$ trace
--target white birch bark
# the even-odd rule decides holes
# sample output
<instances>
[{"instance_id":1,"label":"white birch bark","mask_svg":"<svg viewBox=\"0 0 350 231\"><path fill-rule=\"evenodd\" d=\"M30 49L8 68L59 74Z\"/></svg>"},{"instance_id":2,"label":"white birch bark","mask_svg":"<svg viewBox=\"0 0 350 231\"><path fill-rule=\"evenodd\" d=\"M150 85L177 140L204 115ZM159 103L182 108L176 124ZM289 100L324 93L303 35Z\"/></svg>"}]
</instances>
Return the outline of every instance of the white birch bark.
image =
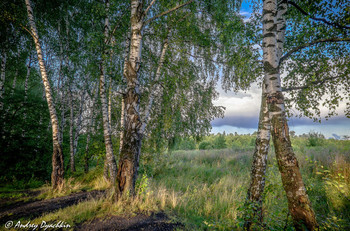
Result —
<instances>
[{"instance_id":1,"label":"white birch bark","mask_svg":"<svg viewBox=\"0 0 350 231\"><path fill-rule=\"evenodd\" d=\"M106 157L108 165L108 167L110 175L110 179L112 183L112 190L114 191L115 189L116 175L116 164L114 156L112 142L111 137L111 133L110 124L108 116L108 106L106 94L105 71L105 64L104 57L102 63L100 66L100 95L102 107L103 125L104 136L106 151ZM106 0L106 14L104 28L105 44L107 44L109 35L109 20L108 16L109 12L109 2L110 1Z\"/></svg>"},{"instance_id":2,"label":"white birch bark","mask_svg":"<svg viewBox=\"0 0 350 231\"><path fill-rule=\"evenodd\" d=\"M287 7L286 1L281 1L277 9L277 0L265 0L263 4L263 52L265 76L265 82L267 93L267 101L272 129L272 134L277 160L281 174L282 181L287 197L289 210L296 230L316 230L317 224L313 210L312 210L300 172L298 162L291 145L289 134L289 130L285 113L285 109L284 100L281 87L281 82L279 70L279 60L283 47L285 24L284 14L285 14ZM275 15L279 15L279 20L276 19ZM277 21L279 21L280 26L277 28ZM278 29L281 35L276 35Z\"/></svg>"},{"instance_id":3,"label":"white birch bark","mask_svg":"<svg viewBox=\"0 0 350 231\"><path fill-rule=\"evenodd\" d=\"M74 138L74 145L73 152L75 158L77 151L78 142L81 130L82 120L83 108L85 101L85 88L82 93L81 93L79 109L77 121L76 130Z\"/></svg>"},{"instance_id":4,"label":"white birch bark","mask_svg":"<svg viewBox=\"0 0 350 231\"><path fill-rule=\"evenodd\" d=\"M59 130L58 121L51 88L47 74L46 68L44 62L42 51L37 30L34 18L30 0L25 0L32 36L34 40L37 53L40 70L41 75L45 89L45 93L47 102L50 114L50 119L52 127L53 146L52 167L53 168L51 176L51 182L54 189L63 183L63 176L64 172L63 163L63 155L61 146L59 142Z\"/></svg>"},{"instance_id":5,"label":"white birch bark","mask_svg":"<svg viewBox=\"0 0 350 231\"><path fill-rule=\"evenodd\" d=\"M135 184L139 166L139 158L141 150L142 135L140 131L141 125L141 121L139 112L140 96L138 74L141 62L142 38L142 32L141 32L143 25L144 13L142 9L142 3L138 0L131 0L131 30L130 49L128 61L124 64L126 68L124 72L127 83L127 88L125 96L125 127L123 131L123 144L121 148L117 177L118 185L117 189L119 197L125 194L134 194Z\"/></svg>"},{"instance_id":6,"label":"white birch bark","mask_svg":"<svg viewBox=\"0 0 350 231\"><path fill-rule=\"evenodd\" d=\"M90 107L90 116L89 121L87 127L87 135L85 151L84 160L84 171L86 174L89 170L89 157L90 159L89 152L89 147L92 127L94 122L94 113L95 103L98 96L98 88L97 90L96 88L95 93L91 100L92 101Z\"/></svg>"}]
</instances>

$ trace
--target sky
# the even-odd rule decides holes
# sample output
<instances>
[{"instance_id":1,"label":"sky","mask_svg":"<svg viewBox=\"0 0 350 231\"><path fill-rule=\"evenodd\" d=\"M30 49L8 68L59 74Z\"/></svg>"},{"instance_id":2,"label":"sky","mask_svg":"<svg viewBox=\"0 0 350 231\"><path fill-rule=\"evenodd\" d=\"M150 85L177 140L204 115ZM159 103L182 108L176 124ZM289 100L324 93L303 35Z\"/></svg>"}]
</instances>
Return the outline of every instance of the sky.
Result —
<instances>
[{"instance_id":1,"label":"sky","mask_svg":"<svg viewBox=\"0 0 350 231\"><path fill-rule=\"evenodd\" d=\"M222 106L226 107L224 118L217 118L212 121L212 128L211 133L215 134L220 132L244 134L251 133L257 131L261 97L261 90L255 82L248 91L229 92L225 92L219 85L216 90L219 92L219 98L213 103L217 106ZM339 106L338 113L339 115L326 120L324 116L327 114L326 108L321 108L321 123L315 122L311 119L294 117L288 118L289 130L291 131L295 131L298 136L304 133L315 132L322 133L327 138L334 138L341 137L345 135L350 135L350 119L345 117L344 110L346 106L346 102L341 102ZM251 11L248 3L244 1L240 12L244 17L249 17Z\"/></svg>"}]
</instances>

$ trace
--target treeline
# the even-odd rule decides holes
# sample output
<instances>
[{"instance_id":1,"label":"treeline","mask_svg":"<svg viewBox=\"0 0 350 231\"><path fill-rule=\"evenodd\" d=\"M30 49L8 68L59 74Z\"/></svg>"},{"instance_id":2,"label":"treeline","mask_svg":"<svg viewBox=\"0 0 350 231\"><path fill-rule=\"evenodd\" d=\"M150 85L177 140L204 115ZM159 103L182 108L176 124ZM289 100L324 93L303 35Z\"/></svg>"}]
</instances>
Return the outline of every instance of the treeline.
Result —
<instances>
[{"instance_id":1,"label":"treeline","mask_svg":"<svg viewBox=\"0 0 350 231\"><path fill-rule=\"evenodd\" d=\"M169 151L178 150L202 150L221 149L225 149L227 148L237 150L248 150L253 151L255 146L256 138L256 131L252 134L244 134L240 135L236 133L234 134L230 133L226 134L225 132L222 134L213 134L199 138L195 138L189 137L182 138L178 137L172 147L168 147ZM307 134L303 134L296 136L294 131L291 131L290 134L293 148L310 147L320 147L325 146L329 147L350 144L350 141L346 140L326 139L324 135L320 133L315 132L311 132ZM271 147L273 148L273 143L271 143Z\"/></svg>"}]
</instances>

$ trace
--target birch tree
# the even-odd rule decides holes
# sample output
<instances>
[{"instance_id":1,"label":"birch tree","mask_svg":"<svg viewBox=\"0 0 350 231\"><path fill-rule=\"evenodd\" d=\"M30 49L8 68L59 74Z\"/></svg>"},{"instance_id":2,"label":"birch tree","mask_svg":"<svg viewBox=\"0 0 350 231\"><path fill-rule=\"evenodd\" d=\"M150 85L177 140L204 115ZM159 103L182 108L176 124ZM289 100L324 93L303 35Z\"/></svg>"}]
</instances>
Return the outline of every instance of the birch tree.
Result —
<instances>
[{"instance_id":1,"label":"birch tree","mask_svg":"<svg viewBox=\"0 0 350 231\"><path fill-rule=\"evenodd\" d=\"M112 183L112 191L115 192L116 172L116 164L113 149L111 137L111 129L110 125L108 109L108 105L106 93L106 80L105 76L106 70L105 63L104 59L109 56L105 47L104 53L100 67L100 95L102 107L103 123L103 128L104 136L106 151L106 157L109 171L110 175L110 179ZM110 1L106 0L105 5L106 3L106 14L104 28L104 44L108 46L109 30L109 20L108 16L109 12L109 2Z\"/></svg>"},{"instance_id":2,"label":"birch tree","mask_svg":"<svg viewBox=\"0 0 350 231\"><path fill-rule=\"evenodd\" d=\"M348 86L346 79L350 76L345 72L339 72L341 66L343 68L346 61L341 58L335 59L339 54L346 55L348 52L341 43L345 43L349 40L343 32L348 28L339 24L325 20L327 19L313 17L294 2L288 2L292 8L288 10L290 12L288 18L291 29L286 32L286 21L287 1L278 1L276 21L277 25L276 38L277 36L277 57L279 61L279 70L287 72L287 76L283 80L283 92L297 91L287 96L287 106L289 107L293 104L297 106L298 112L302 115L315 119L320 116L319 103L323 94L330 92L331 99L323 103L329 105L329 116L333 115L339 98L344 98L337 95L340 90L334 90L341 86ZM260 151L258 153L255 151L252 168L251 183L248 192L247 203L258 203L252 206L253 214L247 220L245 226L248 230L254 217L259 214L258 221L262 222L262 195L264 187L265 177L265 171L259 171L259 169L266 169L267 161L260 161L267 159L267 152ZM263 142L260 140L260 133L261 125L265 124L270 127L267 116L265 121L260 116L259 123L259 130L256 142L256 150L265 143L268 147L270 135L267 140ZM318 9L318 14L322 15L335 5L332 3L325 3L329 5ZM267 110L267 106L264 102L264 84L263 89L261 111ZM330 17L335 21L343 21L339 19L345 17L341 12L339 18ZM307 56L302 50L305 48L309 48ZM323 79L319 79L318 75L325 76L329 76ZM318 47L312 48L316 45L323 45L324 49ZM313 11L313 7L309 6L308 12ZM293 57L293 61L289 62L284 61ZM305 81L304 85L300 86L297 85ZM266 130L265 134L269 134L270 130ZM309 112L312 110L316 111L316 113ZM288 111L290 117L293 114ZM334 43L333 46L326 45ZM304 15L310 16L308 19ZM283 51L285 46L287 51ZM319 54L317 56L313 55L315 53ZM305 57L309 57L307 62ZM329 62L330 57L333 61ZM254 190L258 187L259 191ZM343 95L345 99L348 96Z\"/></svg>"},{"instance_id":3,"label":"birch tree","mask_svg":"<svg viewBox=\"0 0 350 231\"><path fill-rule=\"evenodd\" d=\"M142 40L144 27L154 20L162 16L178 9L186 5L190 4L192 0L179 5L169 10L154 16L148 19L146 18L155 1L152 1L146 9L143 9L143 3L138 0L131 0L131 12L130 25L131 31L129 57L126 63L126 69L124 70L127 86L125 94L125 121L123 133L123 145L121 148L118 165L117 182L117 192L119 197L125 194L134 194L135 184L138 171L142 140L143 135L141 130L142 126L142 123L140 115L140 81L139 76L141 64Z\"/></svg>"},{"instance_id":4,"label":"birch tree","mask_svg":"<svg viewBox=\"0 0 350 231\"><path fill-rule=\"evenodd\" d=\"M54 189L63 184L64 166L62 148L59 139L60 134L58 120L57 116L54 102L52 92L47 73L44 61L41 45L39 39L39 37L34 18L30 0L25 0L31 32L32 37L33 37L37 53L40 70L41 75L45 89L45 94L50 114L50 118L52 127L53 151L52 160L52 165L51 184Z\"/></svg>"},{"instance_id":5,"label":"birch tree","mask_svg":"<svg viewBox=\"0 0 350 231\"><path fill-rule=\"evenodd\" d=\"M268 0L263 2L263 33L264 37L263 42L265 81L267 96L267 102L271 124L271 131L275 148L276 156L282 180L283 185L287 195L289 210L294 222L294 225L297 230L315 230L317 226L315 215L313 211L300 173L298 161L291 146L287 121L285 113L284 98L282 92L280 75L279 71L278 42L276 32L276 20L275 15L278 15L277 8L277 4L276 0Z\"/></svg>"}]
</instances>

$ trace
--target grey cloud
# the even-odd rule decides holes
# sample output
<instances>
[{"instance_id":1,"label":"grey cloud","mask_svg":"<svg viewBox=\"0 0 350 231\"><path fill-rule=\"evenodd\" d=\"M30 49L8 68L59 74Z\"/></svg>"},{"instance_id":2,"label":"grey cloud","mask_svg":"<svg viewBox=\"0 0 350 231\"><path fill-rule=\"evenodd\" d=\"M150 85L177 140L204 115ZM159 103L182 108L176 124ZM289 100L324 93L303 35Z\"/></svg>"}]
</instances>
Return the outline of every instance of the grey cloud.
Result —
<instances>
[{"instance_id":1,"label":"grey cloud","mask_svg":"<svg viewBox=\"0 0 350 231\"><path fill-rule=\"evenodd\" d=\"M213 120L211 124L216 127L225 126L232 126L242 128L257 128L258 126L258 117L237 116L232 115L234 116L226 116L223 118L217 118Z\"/></svg>"},{"instance_id":2,"label":"grey cloud","mask_svg":"<svg viewBox=\"0 0 350 231\"><path fill-rule=\"evenodd\" d=\"M232 115L228 115L230 116L226 116L223 118L218 118L214 119L211 123L213 127L228 126L230 126L242 128L258 128L258 115L254 116ZM311 125L312 126L333 125L344 124L344 126L350 126L350 119L345 117L346 116L338 116L340 117L335 117L331 118L328 120L322 119L321 123L315 122L314 123L312 119L305 118L301 118L293 117L288 119L288 123L289 125L294 127L299 126Z\"/></svg>"}]
</instances>

